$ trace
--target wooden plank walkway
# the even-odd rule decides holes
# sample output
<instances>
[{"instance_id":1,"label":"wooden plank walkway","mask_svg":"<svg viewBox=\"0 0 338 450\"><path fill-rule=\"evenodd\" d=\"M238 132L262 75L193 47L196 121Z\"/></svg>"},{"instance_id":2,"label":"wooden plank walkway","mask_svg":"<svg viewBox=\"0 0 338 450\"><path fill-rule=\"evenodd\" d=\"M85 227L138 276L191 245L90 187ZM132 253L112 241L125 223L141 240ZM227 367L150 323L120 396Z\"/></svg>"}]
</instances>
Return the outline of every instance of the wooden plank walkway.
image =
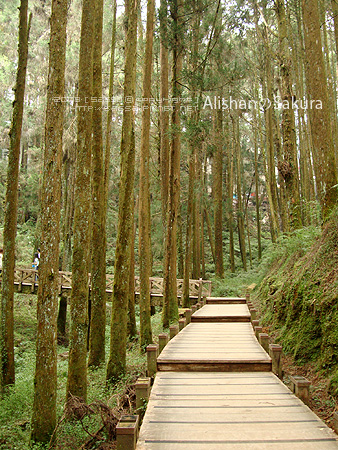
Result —
<instances>
[{"instance_id":1,"label":"wooden plank walkway","mask_svg":"<svg viewBox=\"0 0 338 450\"><path fill-rule=\"evenodd\" d=\"M271 359L258 343L250 323L244 321L222 322L221 311L228 317L230 309L234 312L233 317L238 318L243 312L242 301L215 299L216 309L205 306L194 314L206 321L191 323L169 342L157 359L158 370L152 390L136 447L137 450L221 450L225 449L252 450L325 450L338 449L337 435L330 429L300 400L271 372ZM219 322L208 322L213 317L221 317Z\"/></svg>"},{"instance_id":2,"label":"wooden plank walkway","mask_svg":"<svg viewBox=\"0 0 338 450\"><path fill-rule=\"evenodd\" d=\"M335 434L272 373L213 373L197 372L193 373L159 372L156 377L137 445L137 450L219 450L223 449L256 450L326 450L338 448Z\"/></svg>"}]
</instances>

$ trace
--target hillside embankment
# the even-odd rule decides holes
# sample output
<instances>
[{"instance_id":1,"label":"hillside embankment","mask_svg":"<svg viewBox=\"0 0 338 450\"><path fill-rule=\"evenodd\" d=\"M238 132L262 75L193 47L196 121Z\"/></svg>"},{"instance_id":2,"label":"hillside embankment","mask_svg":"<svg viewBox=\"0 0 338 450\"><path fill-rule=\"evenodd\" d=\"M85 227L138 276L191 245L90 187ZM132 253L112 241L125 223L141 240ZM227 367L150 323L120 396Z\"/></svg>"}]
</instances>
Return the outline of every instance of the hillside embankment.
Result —
<instances>
[{"instance_id":1,"label":"hillside embankment","mask_svg":"<svg viewBox=\"0 0 338 450\"><path fill-rule=\"evenodd\" d=\"M304 364L309 366L327 379L327 391L329 395L337 398L338 394L338 208L324 226L320 234L313 229L304 229L286 238L273 252L265 277L253 293L253 298L259 309L263 326L269 327L269 331L273 333L276 341L280 342L283 346L284 351L298 365Z\"/></svg>"}]
</instances>

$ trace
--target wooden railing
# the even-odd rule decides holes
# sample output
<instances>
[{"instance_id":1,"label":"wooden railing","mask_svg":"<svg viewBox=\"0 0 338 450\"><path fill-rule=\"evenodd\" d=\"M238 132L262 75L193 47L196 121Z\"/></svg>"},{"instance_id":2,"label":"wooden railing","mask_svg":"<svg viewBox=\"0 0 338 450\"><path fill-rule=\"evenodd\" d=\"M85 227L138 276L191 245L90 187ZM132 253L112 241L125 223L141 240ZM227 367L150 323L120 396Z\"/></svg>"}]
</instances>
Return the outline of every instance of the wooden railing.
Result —
<instances>
[{"instance_id":1,"label":"wooden railing","mask_svg":"<svg viewBox=\"0 0 338 450\"><path fill-rule=\"evenodd\" d=\"M26 293L37 293L38 281L38 270L30 269L15 268L14 279L14 284L17 292ZM210 297L211 293L211 281L201 280L189 280L189 289L190 297ZM65 272L59 271L59 294L63 293L70 292L72 287L72 272ZM163 278L152 277L149 279L150 287L150 296L159 297L163 296ZM106 274L106 293L112 293L113 287L114 276L110 274ZM181 296L183 291L183 279L177 279L177 290L178 296ZM139 277L135 276L135 294L138 295L140 291L140 282ZM91 289L91 273L88 276L88 288Z\"/></svg>"}]
</instances>

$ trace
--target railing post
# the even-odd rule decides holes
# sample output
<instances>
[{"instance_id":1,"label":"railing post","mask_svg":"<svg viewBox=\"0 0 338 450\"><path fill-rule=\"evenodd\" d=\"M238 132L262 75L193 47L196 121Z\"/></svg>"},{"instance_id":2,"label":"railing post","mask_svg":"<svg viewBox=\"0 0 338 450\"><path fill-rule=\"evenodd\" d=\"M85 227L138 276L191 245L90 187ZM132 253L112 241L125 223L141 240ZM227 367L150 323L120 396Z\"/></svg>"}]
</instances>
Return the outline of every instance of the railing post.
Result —
<instances>
[{"instance_id":1,"label":"railing post","mask_svg":"<svg viewBox=\"0 0 338 450\"><path fill-rule=\"evenodd\" d=\"M269 335L265 333L259 333L259 340L260 344L267 353L269 353Z\"/></svg>"},{"instance_id":2,"label":"railing post","mask_svg":"<svg viewBox=\"0 0 338 450\"><path fill-rule=\"evenodd\" d=\"M259 326L259 320L252 320L251 322L252 324L252 326L255 330L255 327Z\"/></svg>"},{"instance_id":3,"label":"railing post","mask_svg":"<svg viewBox=\"0 0 338 450\"><path fill-rule=\"evenodd\" d=\"M139 415L128 415L126 416L122 416L116 428L116 436L117 450L136 450L136 444L138 436Z\"/></svg>"},{"instance_id":4,"label":"railing post","mask_svg":"<svg viewBox=\"0 0 338 450\"><path fill-rule=\"evenodd\" d=\"M256 326L254 329L257 340L259 339L259 334L262 333L262 327L260 326Z\"/></svg>"},{"instance_id":5,"label":"railing post","mask_svg":"<svg viewBox=\"0 0 338 450\"><path fill-rule=\"evenodd\" d=\"M178 333L179 329L178 325L171 325L169 328L170 335L170 339L174 338Z\"/></svg>"},{"instance_id":6,"label":"railing post","mask_svg":"<svg viewBox=\"0 0 338 450\"><path fill-rule=\"evenodd\" d=\"M252 322L253 320L257 320L257 310L255 308L252 308L250 309L251 317Z\"/></svg>"},{"instance_id":7,"label":"railing post","mask_svg":"<svg viewBox=\"0 0 338 450\"><path fill-rule=\"evenodd\" d=\"M141 420L143 416L145 411L145 407L144 409L145 404L149 399L151 387L151 380L148 376L147 378L139 378L135 384L136 402L136 410L139 416Z\"/></svg>"},{"instance_id":8,"label":"railing post","mask_svg":"<svg viewBox=\"0 0 338 450\"><path fill-rule=\"evenodd\" d=\"M188 325L191 321L192 309L186 309L184 315L185 313L186 325Z\"/></svg>"},{"instance_id":9,"label":"railing post","mask_svg":"<svg viewBox=\"0 0 338 450\"><path fill-rule=\"evenodd\" d=\"M147 375L148 377L152 377L156 374L157 368L158 344L151 344L146 347L147 353Z\"/></svg>"},{"instance_id":10,"label":"railing post","mask_svg":"<svg viewBox=\"0 0 338 450\"><path fill-rule=\"evenodd\" d=\"M310 395L309 392L309 388L311 383L305 378L301 376L291 376L290 379L292 386L292 392L300 399L306 404L309 404Z\"/></svg>"},{"instance_id":11,"label":"railing post","mask_svg":"<svg viewBox=\"0 0 338 450\"><path fill-rule=\"evenodd\" d=\"M192 304L191 309L193 315L195 313L197 309L197 305L195 305L197 304L193 305Z\"/></svg>"},{"instance_id":12,"label":"railing post","mask_svg":"<svg viewBox=\"0 0 338 450\"><path fill-rule=\"evenodd\" d=\"M336 412L338 411L334 412L333 417L333 427L335 432L338 433L338 412Z\"/></svg>"},{"instance_id":13,"label":"railing post","mask_svg":"<svg viewBox=\"0 0 338 450\"><path fill-rule=\"evenodd\" d=\"M159 354L161 353L164 348L167 344L169 340L169 337L167 333L161 333L163 334L159 334Z\"/></svg>"},{"instance_id":14,"label":"railing post","mask_svg":"<svg viewBox=\"0 0 338 450\"><path fill-rule=\"evenodd\" d=\"M282 379L282 364L281 360L282 346L278 344L269 344L269 353L272 360L272 372L276 375L281 379Z\"/></svg>"},{"instance_id":15,"label":"railing post","mask_svg":"<svg viewBox=\"0 0 338 450\"><path fill-rule=\"evenodd\" d=\"M250 300L250 291L246 290L245 296L247 304Z\"/></svg>"},{"instance_id":16,"label":"railing post","mask_svg":"<svg viewBox=\"0 0 338 450\"><path fill-rule=\"evenodd\" d=\"M199 278L198 296L198 301L199 303L202 298L202 280L203 282L202 278Z\"/></svg>"},{"instance_id":17,"label":"railing post","mask_svg":"<svg viewBox=\"0 0 338 450\"><path fill-rule=\"evenodd\" d=\"M179 318L179 331L183 330L183 328L184 328L186 324L186 320L185 318L181 318L180 320Z\"/></svg>"}]
</instances>

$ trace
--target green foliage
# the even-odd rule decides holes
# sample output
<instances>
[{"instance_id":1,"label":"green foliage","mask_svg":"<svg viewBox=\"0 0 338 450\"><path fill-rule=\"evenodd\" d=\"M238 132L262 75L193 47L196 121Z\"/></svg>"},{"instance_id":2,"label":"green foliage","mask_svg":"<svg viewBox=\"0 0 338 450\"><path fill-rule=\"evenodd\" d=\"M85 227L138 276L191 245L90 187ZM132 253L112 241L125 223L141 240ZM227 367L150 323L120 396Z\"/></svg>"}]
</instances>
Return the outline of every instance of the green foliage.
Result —
<instances>
[{"instance_id":1,"label":"green foliage","mask_svg":"<svg viewBox=\"0 0 338 450\"><path fill-rule=\"evenodd\" d=\"M256 297L260 304L263 316L263 324L272 325L286 352L292 354L298 362L316 361L318 368L333 374L331 380L331 392L337 392L338 340L338 275L337 271L338 261L338 211L336 210L322 231L312 227L303 229L281 238L270 254L263 257L267 259L266 270L267 274L257 290Z\"/></svg>"}]
</instances>

